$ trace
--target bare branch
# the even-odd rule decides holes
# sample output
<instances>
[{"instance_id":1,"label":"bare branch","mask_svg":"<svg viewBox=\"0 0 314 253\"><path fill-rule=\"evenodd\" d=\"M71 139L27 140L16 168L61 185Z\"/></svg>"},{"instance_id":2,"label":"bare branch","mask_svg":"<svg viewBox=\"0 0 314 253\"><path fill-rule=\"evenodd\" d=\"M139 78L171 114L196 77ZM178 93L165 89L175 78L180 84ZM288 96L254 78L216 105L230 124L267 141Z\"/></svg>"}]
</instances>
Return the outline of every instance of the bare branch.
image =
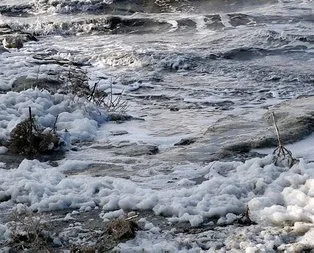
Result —
<instances>
[{"instance_id":1,"label":"bare branch","mask_svg":"<svg viewBox=\"0 0 314 253\"><path fill-rule=\"evenodd\" d=\"M292 152L283 146L279 130L276 120L274 112L272 112L272 116L275 129L277 137L278 142L278 146L277 147L273 152L273 163L277 166L281 166L286 167L286 166L290 168L292 167L296 160L296 159L293 158L292 153Z\"/></svg>"}]
</instances>

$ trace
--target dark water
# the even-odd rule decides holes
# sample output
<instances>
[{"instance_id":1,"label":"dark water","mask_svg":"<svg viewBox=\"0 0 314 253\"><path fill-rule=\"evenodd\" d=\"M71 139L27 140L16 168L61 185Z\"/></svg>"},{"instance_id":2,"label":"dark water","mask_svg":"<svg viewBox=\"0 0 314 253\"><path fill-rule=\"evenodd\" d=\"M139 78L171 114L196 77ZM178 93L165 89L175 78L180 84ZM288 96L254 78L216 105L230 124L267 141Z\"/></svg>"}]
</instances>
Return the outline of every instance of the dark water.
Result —
<instances>
[{"instance_id":1,"label":"dark water","mask_svg":"<svg viewBox=\"0 0 314 253\"><path fill-rule=\"evenodd\" d=\"M82 11L85 12L90 12L102 14L116 14L114 15L132 14L137 12L148 13L161 13L178 12L201 13L226 12L231 12L238 11L252 7L258 7L264 5L277 3L279 1L271 0L254 0L250 1L232 0L200 0L196 1L190 0L132 0L134 1L126 0L110 0L78 1L80 0L72 1L59 0L53 1L44 0L36 1L12 1L6 0L1 8L1 13L5 15L11 15L30 14L30 12L35 12L41 10L47 10L50 8L55 10L55 12L62 13L70 13ZM8 4L12 3L11 6Z\"/></svg>"}]
</instances>

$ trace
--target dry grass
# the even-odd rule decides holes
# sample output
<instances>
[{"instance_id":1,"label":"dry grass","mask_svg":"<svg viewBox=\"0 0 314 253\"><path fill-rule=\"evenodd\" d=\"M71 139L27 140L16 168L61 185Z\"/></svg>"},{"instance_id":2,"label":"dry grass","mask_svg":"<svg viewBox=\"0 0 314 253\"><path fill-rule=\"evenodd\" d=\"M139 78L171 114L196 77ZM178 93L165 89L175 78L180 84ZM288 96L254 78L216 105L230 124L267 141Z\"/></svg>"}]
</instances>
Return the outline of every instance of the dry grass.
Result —
<instances>
[{"instance_id":1,"label":"dry grass","mask_svg":"<svg viewBox=\"0 0 314 253\"><path fill-rule=\"evenodd\" d=\"M99 82L96 82L90 94L87 96L88 100L96 104L96 105L105 109L109 112L114 112L125 113L126 110L128 105L126 100L122 100L122 98L123 91L118 95L114 95L113 92L113 88L111 83L111 85L108 92L104 91L101 91L97 90L97 86Z\"/></svg>"},{"instance_id":2,"label":"dry grass","mask_svg":"<svg viewBox=\"0 0 314 253\"><path fill-rule=\"evenodd\" d=\"M49 233L49 228L43 223L42 223L40 218L35 216L30 210L25 213L21 214L15 211L12 214L12 221L10 222L11 238L9 244L11 247L11 252L22 252L26 251L33 252L50 252L48 248L49 243L51 243L52 239Z\"/></svg>"}]
</instances>

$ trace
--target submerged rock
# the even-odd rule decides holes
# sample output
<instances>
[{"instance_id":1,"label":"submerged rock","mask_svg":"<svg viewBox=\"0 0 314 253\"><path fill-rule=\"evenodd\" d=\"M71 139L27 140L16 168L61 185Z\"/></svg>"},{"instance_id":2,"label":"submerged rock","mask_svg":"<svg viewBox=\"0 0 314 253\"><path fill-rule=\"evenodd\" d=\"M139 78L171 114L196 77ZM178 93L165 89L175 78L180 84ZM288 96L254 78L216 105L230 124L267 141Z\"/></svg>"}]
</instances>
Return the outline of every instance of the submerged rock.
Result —
<instances>
[{"instance_id":1,"label":"submerged rock","mask_svg":"<svg viewBox=\"0 0 314 253\"><path fill-rule=\"evenodd\" d=\"M178 142L173 145L177 146L182 146L189 145L195 142L196 141L195 138L184 138L182 139Z\"/></svg>"},{"instance_id":2,"label":"submerged rock","mask_svg":"<svg viewBox=\"0 0 314 253\"><path fill-rule=\"evenodd\" d=\"M296 99L284 102L260 113L260 116L256 115L256 110L243 112L243 114L235 116L229 115L219 120L209 127L205 133L188 146L176 146L176 149L167 152L168 159L186 159L190 161L209 161L231 157L241 154L248 153L254 148L275 148L278 144L275 130L271 114L271 111L275 112L277 124L281 135L281 140L284 145L298 141L310 135L314 130L314 97L308 97L306 98Z\"/></svg>"},{"instance_id":3,"label":"submerged rock","mask_svg":"<svg viewBox=\"0 0 314 253\"><path fill-rule=\"evenodd\" d=\"M159 151L158 146L146 144L139 144L133 143L129 145L123 145L114 150L114 153L118 155L123 155L131 157L136 156L149 155L153 155L158 153Z\"/></svg>"},{"instance_id":4,"label":"submerged rock","mask_svg":"<svg viewBox=\"0 0 314 253\"><path fill-rule=\"evenodd\" d=\"M130 115L124 114L125 113L120 113L112 112L114 113L109 113L108 116L108 120L110 121L114 121L120 123L125 122L123 121L136 120L145 120L141 118L136 118Z\"/></svg>"},{"instance_id":5,"label":"submerged rock","mask_svg":"<svg viewBox=\"0 0 314 253\"><path fill-rule=\"evenodd\" d=\"M22 77L19 77L13 82L12 87L12 91L18 92L32 88L38 87L36 88L41 89L45 89L51 91L55 91L60 88L61 88L62 84L63 83L59 80L44 78L29 78L25 76L20 76Z\"/></svg>"},{"instance_id":6,"label":"submerged rock","mask_svg":"<svg viewBox=\"0 0 314 253\"><path fill-rule=\"evenodd\" d=\"M128 134L128 132L126 131L120 130L122 131L111 131L111 134L114 136L119 136Z\"/></svg>"},{"instance_id":7,"label":"submerged rock","mask_svg":"<svg viewBox=\"0 0 314 253\"><path fill-rule=\"evenodd\" d=\"M24 46L24 42L33 41L37 41L37 40L33 35L26 33L22 33L24 34L17 34L9 35L5 35L2 41L3 47L7 49L10 49L14 48L19 49L23 47Z\"/></svg>"}]
</instances>

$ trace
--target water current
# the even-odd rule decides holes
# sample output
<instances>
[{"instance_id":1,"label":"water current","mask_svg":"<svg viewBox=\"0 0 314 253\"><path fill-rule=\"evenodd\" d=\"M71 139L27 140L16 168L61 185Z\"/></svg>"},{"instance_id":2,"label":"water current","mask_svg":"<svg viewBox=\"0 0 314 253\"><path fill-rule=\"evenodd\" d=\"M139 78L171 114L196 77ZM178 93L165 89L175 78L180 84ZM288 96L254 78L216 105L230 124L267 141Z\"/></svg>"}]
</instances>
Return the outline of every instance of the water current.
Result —
<instances>
[{"instance_id":1,"label":"water current","mask_svg":"<svg viewBox=\"0 0 314 253\"><path fill-rule=\"evenodd\" d=\"M236 115L247 110L263 110L282 101L301 96L314 94L313 58L314 54L314 5L312 1L294 1L256 0L252 1L230 0L201 0L197 1L181 0L132 1L112 0L2 0L0 4L0 33L2 37L9 34L21 34L24 38L24 46L20 49L0 54L0 86L3 91L11 89L16 79L23 77L33 78L44 77L57 80L71 72L71 68L86 73L91 88L97 83L97 88L104 90L112 86L115 94L122 94L123 99L128 101L128 112L134 116L146 118L145 123L137 123L143 131L134 130L136 138L149 139L160 145L170 146L185 136L200 134L209 125L224 115Z\"/></svg>"},{"instance_id":2,"label":"water current","mask_svg":"<svg viewBox=\"0 0 314 253\"><path fill-rule=\"evenodd\" d=\"M127 113L142 120L129 121L122 124L112 123L100 124L94 146L80 145L77 152L69 151L66 155L67 159L60 161L60 169L69 175L84 173L86 160L92 164L86 173L95 176L113 176L127 178L154 190L169 187L175 191L178 186L173 182L187 175L200 185L204 180L203 164L193 164L192 169L182 166L179 174L177 168L184 163L183 155L167 163L168 153L163 151L170 149L183 138L199 137L214 123L227 116L230 124L237 124L239 116L249 115L244 124L264 114L272 106L294 98L314 95L314 2L309 0L116 0L0 0L0 39L10 36L20 36L24 47L9 49L0 46L0 92L4 94L30 82L44 80L47 89L54 91L59 88L60 80L73 81L76 74L86 80L91 90L95 87L103 91L111 91L127 103ZM152 144L158 146L161 155L148 157L135 154L133 148L118 150L127 143ZM67 191L75 182L78 188L80 183L74 179L64 184ZM9 113L21 115L10 108L8 113L2 118L11 121ZM198 161L205 161L207 153ZM77 171L72 172L71 167L78 167ZM93 194L97 195L99 189L95 188ZM3 195L1 201L6 201L7 196ZM189 157L197 159L192 152ZM28 173L27 161L24 170ZM17 98L16 104L24 99ZM215 197L214 192L207 200ZM118 183L117 189L124 189ZM8 126L0 122L2 128ZM146 184L144 177L150 178ZM106 177L109 185L112 180ZM8 96L5 103L10 104ZM153 148L149 152L156 154ZM230 131L237 130L235 126Z\"/></svg>"}]
</instances>

